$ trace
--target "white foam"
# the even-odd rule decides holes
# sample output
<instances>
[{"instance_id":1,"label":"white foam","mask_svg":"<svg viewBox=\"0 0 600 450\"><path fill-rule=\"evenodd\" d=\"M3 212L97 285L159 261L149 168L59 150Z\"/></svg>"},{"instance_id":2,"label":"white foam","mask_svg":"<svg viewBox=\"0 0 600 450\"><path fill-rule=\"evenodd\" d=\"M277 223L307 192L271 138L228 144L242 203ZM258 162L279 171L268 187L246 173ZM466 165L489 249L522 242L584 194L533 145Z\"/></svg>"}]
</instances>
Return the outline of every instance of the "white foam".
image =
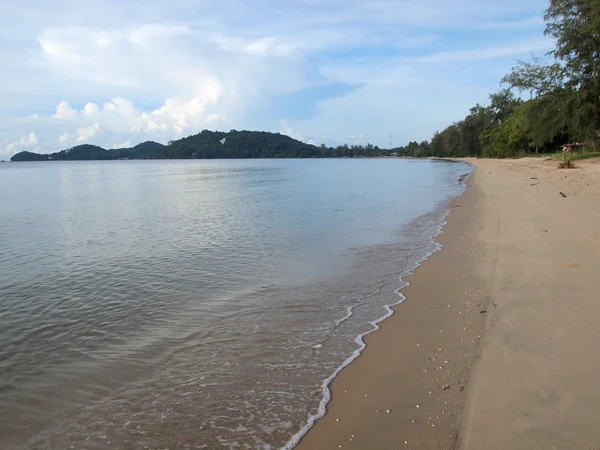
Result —
<instances>
[{"instance_id":1,"label":"white foam","mask_svg":"<svg viewBox=\"0 0 600 450\"><path fill-rule=\"evenodd\" d=\"M379 318L371 322L372 329L359 335L354 340L360 347L351 354L322 384L323 396L316 414L310 415L305 425L294 435L290 439L280 450L289 450L293 449L314 425L316 421L324 416L326 412L326 407L331 398L331 393L329 387L330 384L341 371L359 357L362 352L366 347L364 337L380 329L379 324L394 314L392 307L403 303L407 299L400 291L411 284L399 277L401 286L394 291L400 297L397 302L384 306L385 314ZM443 247L440 243L435 240L441 233L444 227L447 223L446 218L449 213L448 205L453 199L448 199L442 206L444 213L441 222L438 226L430 242L435 248L431 251L426 253L404 276L410 275L426 260ZM336 322L336 326L349 319L357 305L349 306L346 316ZM462 195L466 189L466 183L462 183L462 188L460 193L456 197ZM464 177L465 182L470 177L472 172Z\"/></svg>"}]
</instances>

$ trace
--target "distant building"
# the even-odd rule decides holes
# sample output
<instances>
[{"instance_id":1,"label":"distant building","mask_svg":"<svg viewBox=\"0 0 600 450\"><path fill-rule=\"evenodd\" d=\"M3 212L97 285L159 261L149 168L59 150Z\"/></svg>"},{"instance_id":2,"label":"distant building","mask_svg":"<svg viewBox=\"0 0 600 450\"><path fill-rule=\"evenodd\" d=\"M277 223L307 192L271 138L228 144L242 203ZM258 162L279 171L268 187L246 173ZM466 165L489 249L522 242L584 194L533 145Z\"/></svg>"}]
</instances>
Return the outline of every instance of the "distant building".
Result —
<instances>
[{"instance_id":1,"label":"distant building","mask_svg":"<svg viewBox=\"0 0 600 450\"><path fill-rule=\"evenodd\" d=\"M226 140L226 138L224 138L220 140L220 142L223 146L225 144Z\"/></svg>"}]
</instances>

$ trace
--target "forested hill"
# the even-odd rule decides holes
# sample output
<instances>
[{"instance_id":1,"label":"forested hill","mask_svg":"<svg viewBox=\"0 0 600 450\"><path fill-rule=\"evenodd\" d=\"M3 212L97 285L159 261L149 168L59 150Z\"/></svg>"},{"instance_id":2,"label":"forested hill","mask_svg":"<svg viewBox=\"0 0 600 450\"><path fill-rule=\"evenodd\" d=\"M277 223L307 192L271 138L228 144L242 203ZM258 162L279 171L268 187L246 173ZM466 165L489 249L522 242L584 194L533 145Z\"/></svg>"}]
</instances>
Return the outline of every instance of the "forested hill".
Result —
<instances>
[{"instance_id":1,"label":"forested hill","mask_svg":"<svg viewBox=\"0 0 600 450\"><path fill-rule=\"evenodd\" d=\"M56 160L60 161L87 160L104 160L127 159L151 159L164 150L165 146L155 142L149 141L137 145L131 148L123 148L107 150L98 146L86 144L76 146L72 148L49 154L40 154L28 152L21 152L14 155L10 161L41 161Z\"/></svg>"},{"instance_id":2,"label":"forested hill","mask_svg":"<svg viewBox=\"0 0 600 450\"><path fill-rule=\"evenodd\" d=\"M207 159L230 158L299 158L316 157L318 153L317 147L296 140L288 136L276 133L252 131L212 132L214 131L205 130L198 134L172 142L161 152L160 158L179 159L194 158Z\"/></svg>"},{"instance_id":3,"label":"forested hill","mask_svg":"<svg viewBox=\"0 0 600 450\"><path fill-rule=\"evenodd\" d=\"M365 146L353 145L354 146L342 145L336 147L316 146L304 143L282 134L266 132L245 131L216 132L205 130L198 134L171 142L167 146L154 142L145 142L132 148L111 149L107 150L97 146L87 144L50 154L41 154L22 152L13 156L10 161L87 160L145 159L195 159L248 158L285 158L340 157L366 157L389 156L390 152L369 144Z\"/></svg>"}]
</instances>

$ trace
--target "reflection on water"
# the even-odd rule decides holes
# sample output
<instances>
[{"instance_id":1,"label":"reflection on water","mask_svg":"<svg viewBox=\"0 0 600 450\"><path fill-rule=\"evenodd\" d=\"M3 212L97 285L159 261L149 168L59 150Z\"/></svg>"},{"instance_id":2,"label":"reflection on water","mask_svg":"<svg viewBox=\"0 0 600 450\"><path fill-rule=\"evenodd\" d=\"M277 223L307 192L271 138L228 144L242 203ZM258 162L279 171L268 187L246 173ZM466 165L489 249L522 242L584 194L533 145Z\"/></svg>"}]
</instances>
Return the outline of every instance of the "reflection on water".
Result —
<instances>
[{"instance_id":1,"label":"reflection on water","mask_svg":"<svg viewBox=\"0 0 600 450\"><path fill-rule=\"evenodd\" d=\"M369 322L384 315L383 306L397 301L398 277L434 248L431 241L444 217L438 206L461 190L457 178L469 170L464 164L388 160L138 161L62 163L9 163L0 168L0 447L99 448L264 448L282 446L318 408L322 395L321 383L356 350L355 337L370 328Z\"/></svg>"}]
</instances>

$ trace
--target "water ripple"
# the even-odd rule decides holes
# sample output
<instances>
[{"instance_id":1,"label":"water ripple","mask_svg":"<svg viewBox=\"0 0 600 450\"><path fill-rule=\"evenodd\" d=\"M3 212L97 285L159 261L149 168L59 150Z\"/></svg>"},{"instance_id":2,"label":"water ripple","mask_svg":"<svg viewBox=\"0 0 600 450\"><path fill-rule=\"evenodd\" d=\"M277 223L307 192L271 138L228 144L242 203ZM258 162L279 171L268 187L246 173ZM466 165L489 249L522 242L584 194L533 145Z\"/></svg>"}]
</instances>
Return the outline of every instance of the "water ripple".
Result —
<instances>
[{"instance_id":1,"label":"water ripple","mask_svg":"<svg viewBox=\"0 0 600 450\"><path fill-rule=\"evenodd\" d=\"M444 216L438 206L460 191L455 174L465 166L388 160L356 161L216 161L11 164L1 166L0 192L15 192L17 196L0 198L0 229L0 447L7 448L211 448L266 448L285 444L318 409L323 396L322 383L357 349L356 336L369 330L370 322L386 313L384 306L396 301L400 275L431 250L431 238Z\"/></svg>"}]
</instances>

